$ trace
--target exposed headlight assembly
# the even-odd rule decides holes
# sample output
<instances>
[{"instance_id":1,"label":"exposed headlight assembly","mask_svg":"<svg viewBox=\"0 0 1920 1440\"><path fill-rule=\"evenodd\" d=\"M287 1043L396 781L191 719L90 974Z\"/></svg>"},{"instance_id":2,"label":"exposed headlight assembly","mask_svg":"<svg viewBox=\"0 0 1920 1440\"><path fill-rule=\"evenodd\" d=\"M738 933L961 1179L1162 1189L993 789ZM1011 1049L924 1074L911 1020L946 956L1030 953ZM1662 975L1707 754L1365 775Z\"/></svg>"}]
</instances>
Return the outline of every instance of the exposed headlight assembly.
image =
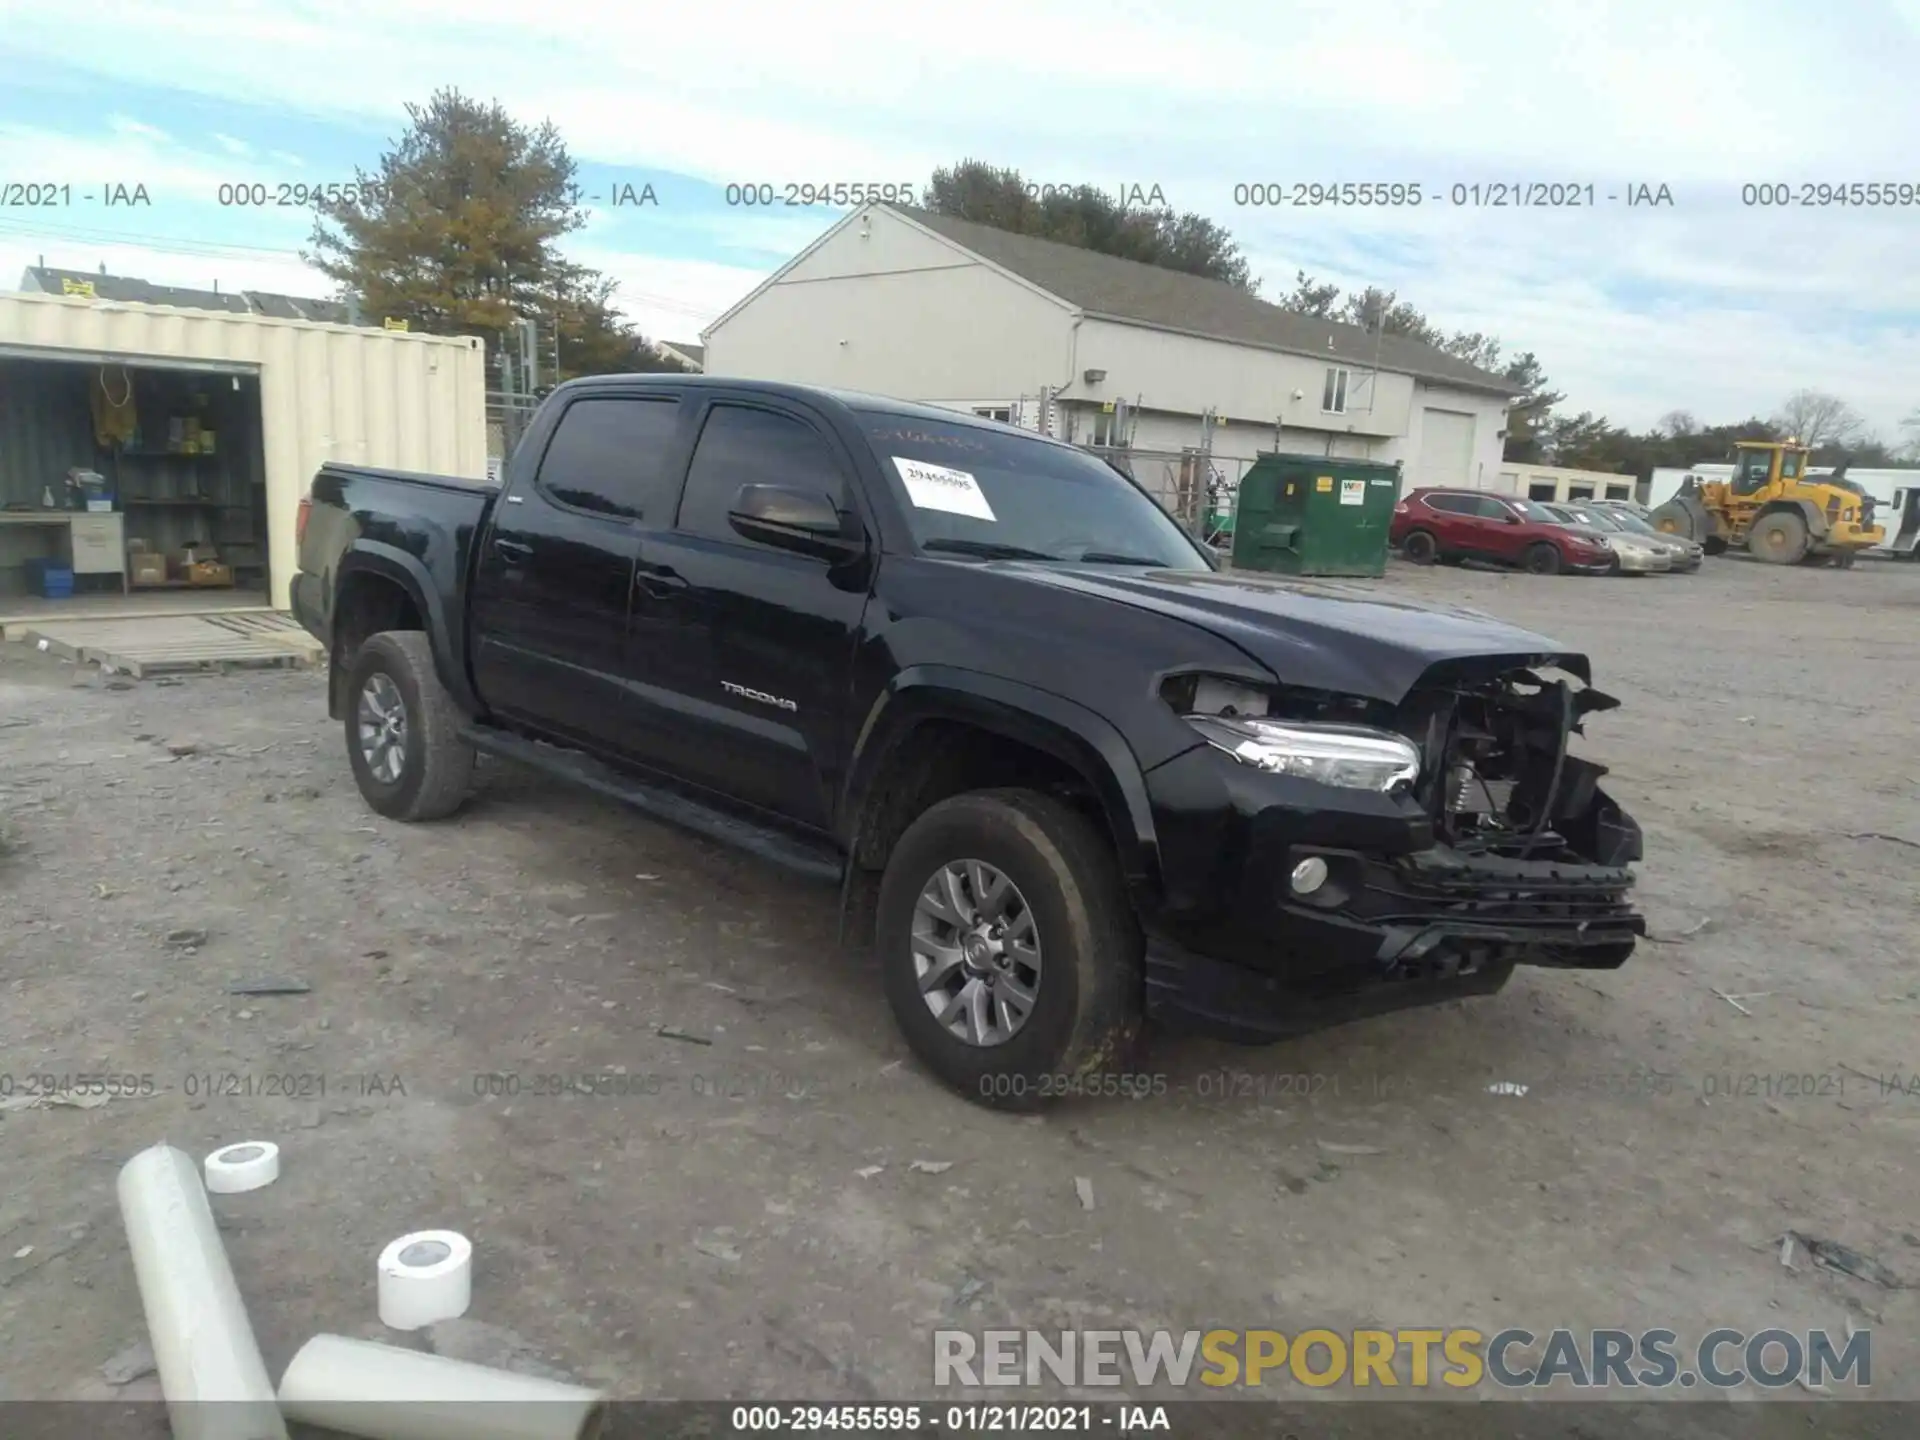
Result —
<instances>
[{"instance_id":1,"label":"exposed headlight assembly","mask_svg":"<svg viewBox=\"0 0 1920 1440\"><path fill-rule=\"evenodd\" d=\"M1314 780L1329 785L1391 793L1411 785L1420 775L1420 753L1413 743L1396 733L1364 726L1292 722L1272 718L1191 714L1183 717L1215 747L1260 770Z\"/></svg>"}]
</instances>

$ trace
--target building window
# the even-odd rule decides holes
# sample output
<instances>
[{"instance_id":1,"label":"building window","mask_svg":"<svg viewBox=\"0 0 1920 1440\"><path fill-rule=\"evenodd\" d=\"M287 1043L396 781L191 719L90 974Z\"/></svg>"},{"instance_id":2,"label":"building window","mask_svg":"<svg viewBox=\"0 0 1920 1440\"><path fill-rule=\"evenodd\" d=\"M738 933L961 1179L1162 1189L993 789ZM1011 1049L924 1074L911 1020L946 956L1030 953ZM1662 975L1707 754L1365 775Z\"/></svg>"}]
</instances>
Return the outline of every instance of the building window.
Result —
<instances>
[{"instance_id":1,"label":"building window","mask_svg":"<svg viewBox=\"0 0 1920 1440\"><path fill-rule=\"evenodd\" d=\"M1556 483L1549 481L1531 481L1528 485L1528 498L1537 501L1552 503L1558 501L1558 489Z\"/></svg>"},{"instance_id":2,"label":"building window","mask_svg":"<svg viewBox=\"0 0 1920 1440\"><path fill-rule=\"evenodd\" d=\"M975 407L973 413L980 417L1003 423L1012 423L1012 411L1010 407Z\"/></svg>"},{"instance_id":3,"label":"building window","mask_svg":"<svg viewBox=\"0 0 1920 1440\"><path fill-rule=\"evenodd\" d=\"M1346 412L1349 372L1346 368L1330 367L1326 372L1322 408L1323 412L1341 414Z\"/></svg>"},{"instance_id":4,"label":"building window","mask_svg":"<svg viewBox=\"0 0 1920 1440\"><path fill-rule=\"evenodd\" d=\"M1608 500L1631 500L1631 486L1610 484L1606 486Z\"/></svg>"},{"instance_id":5,"label":"building window","mask_svg":"<svg viewBox=\"0 0 1920 1440\"><path fill-rule=\"evenodd\" d=\"M1568 498L1569 502L1593 499L1593 486L1589 484L1569 484L1568 489Z\"/></svg>"}]
</instances>

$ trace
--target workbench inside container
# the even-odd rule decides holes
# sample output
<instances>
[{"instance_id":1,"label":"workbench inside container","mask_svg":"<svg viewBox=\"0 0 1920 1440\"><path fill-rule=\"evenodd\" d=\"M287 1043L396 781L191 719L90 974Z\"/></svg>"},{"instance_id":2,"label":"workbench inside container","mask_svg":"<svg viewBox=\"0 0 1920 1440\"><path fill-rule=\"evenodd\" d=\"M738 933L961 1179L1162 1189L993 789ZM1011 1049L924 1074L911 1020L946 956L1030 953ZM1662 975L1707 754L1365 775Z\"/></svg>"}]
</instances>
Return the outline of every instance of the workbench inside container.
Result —
<instances>
[{"instance_id":1,"label":"workbench inside container","mask_svg":"<svg viewBox=\"0 0 1920 1440\"><path fill-rule=\"evenodd\" d=\"M74 591L183 588L209 583L264 588L268 537L258 377L128 362L0 357L0 595L42 594L36 582L47 566L65 564L72 570ZM90 471L103 479L93 514L68 476Z\"/></svg>"}]
</instances>

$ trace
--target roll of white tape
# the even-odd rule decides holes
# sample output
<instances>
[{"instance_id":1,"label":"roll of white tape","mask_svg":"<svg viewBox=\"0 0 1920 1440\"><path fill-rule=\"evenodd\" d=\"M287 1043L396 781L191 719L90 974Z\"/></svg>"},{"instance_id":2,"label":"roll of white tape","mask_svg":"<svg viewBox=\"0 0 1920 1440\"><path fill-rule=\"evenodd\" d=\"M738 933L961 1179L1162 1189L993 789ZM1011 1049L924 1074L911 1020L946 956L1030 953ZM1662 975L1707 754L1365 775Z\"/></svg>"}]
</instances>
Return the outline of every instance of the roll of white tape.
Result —
<instances>
[{"instance_id":1,"label":"roll of white tape","mask_svg":"<svg viewBox=\"0 0 1920 1440\"><path fill-rule=\"evenodd\" d=\"M240 1193L258 1189L271 1183L279 1176L279 1147L271 1142L248 1141L226 1146L206 1156L203 1167L205 1188L211 1193L221 1194Z\"/></svg>"},{"instance_id":2,"label":"roll of white tape","mask_svg":"<svg viewBox=\"0 0 1920 1440\"><path fill-rule=\"evenodd\" d=\"M378 1308L380 1320L391 1328L413 1331L439 1320L462 1316L471 1300L471 1243L457 1232L440 1230L411 1233L391 1242L378 1259Z\"/></svg>"}]
</instances>

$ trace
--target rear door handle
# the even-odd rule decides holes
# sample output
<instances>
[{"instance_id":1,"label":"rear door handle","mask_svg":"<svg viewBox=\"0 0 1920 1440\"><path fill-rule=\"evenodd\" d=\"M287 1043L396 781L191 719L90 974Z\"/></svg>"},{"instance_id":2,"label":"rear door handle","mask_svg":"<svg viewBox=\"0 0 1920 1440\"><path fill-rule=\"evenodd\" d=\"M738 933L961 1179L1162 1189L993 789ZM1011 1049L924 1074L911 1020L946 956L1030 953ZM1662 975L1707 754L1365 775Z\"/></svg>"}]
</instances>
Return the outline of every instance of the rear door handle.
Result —
<instances>
[{"instance_id":1,"label":"rear door handle","mask_svg":"<svg viewBox=\"0 0 1920 1440\"><path fill-rule=\"evenodd\" d=\"M671 572L640 573L636 575L635 588L656 599L667 600L690 589L688 581Z\"/></svg>"},{"instance_id":2,"label":"rear door handle","mask_svg":"<svg viewBox=\"0 0 1920 1440\"><path fill-rule=\"evenodd\" d=\"M533 556L533 546L524 543L503 538L496 538L493 543L496 551L502 558L514 562L524 562Z\"/></svg>"}]
</instances>

